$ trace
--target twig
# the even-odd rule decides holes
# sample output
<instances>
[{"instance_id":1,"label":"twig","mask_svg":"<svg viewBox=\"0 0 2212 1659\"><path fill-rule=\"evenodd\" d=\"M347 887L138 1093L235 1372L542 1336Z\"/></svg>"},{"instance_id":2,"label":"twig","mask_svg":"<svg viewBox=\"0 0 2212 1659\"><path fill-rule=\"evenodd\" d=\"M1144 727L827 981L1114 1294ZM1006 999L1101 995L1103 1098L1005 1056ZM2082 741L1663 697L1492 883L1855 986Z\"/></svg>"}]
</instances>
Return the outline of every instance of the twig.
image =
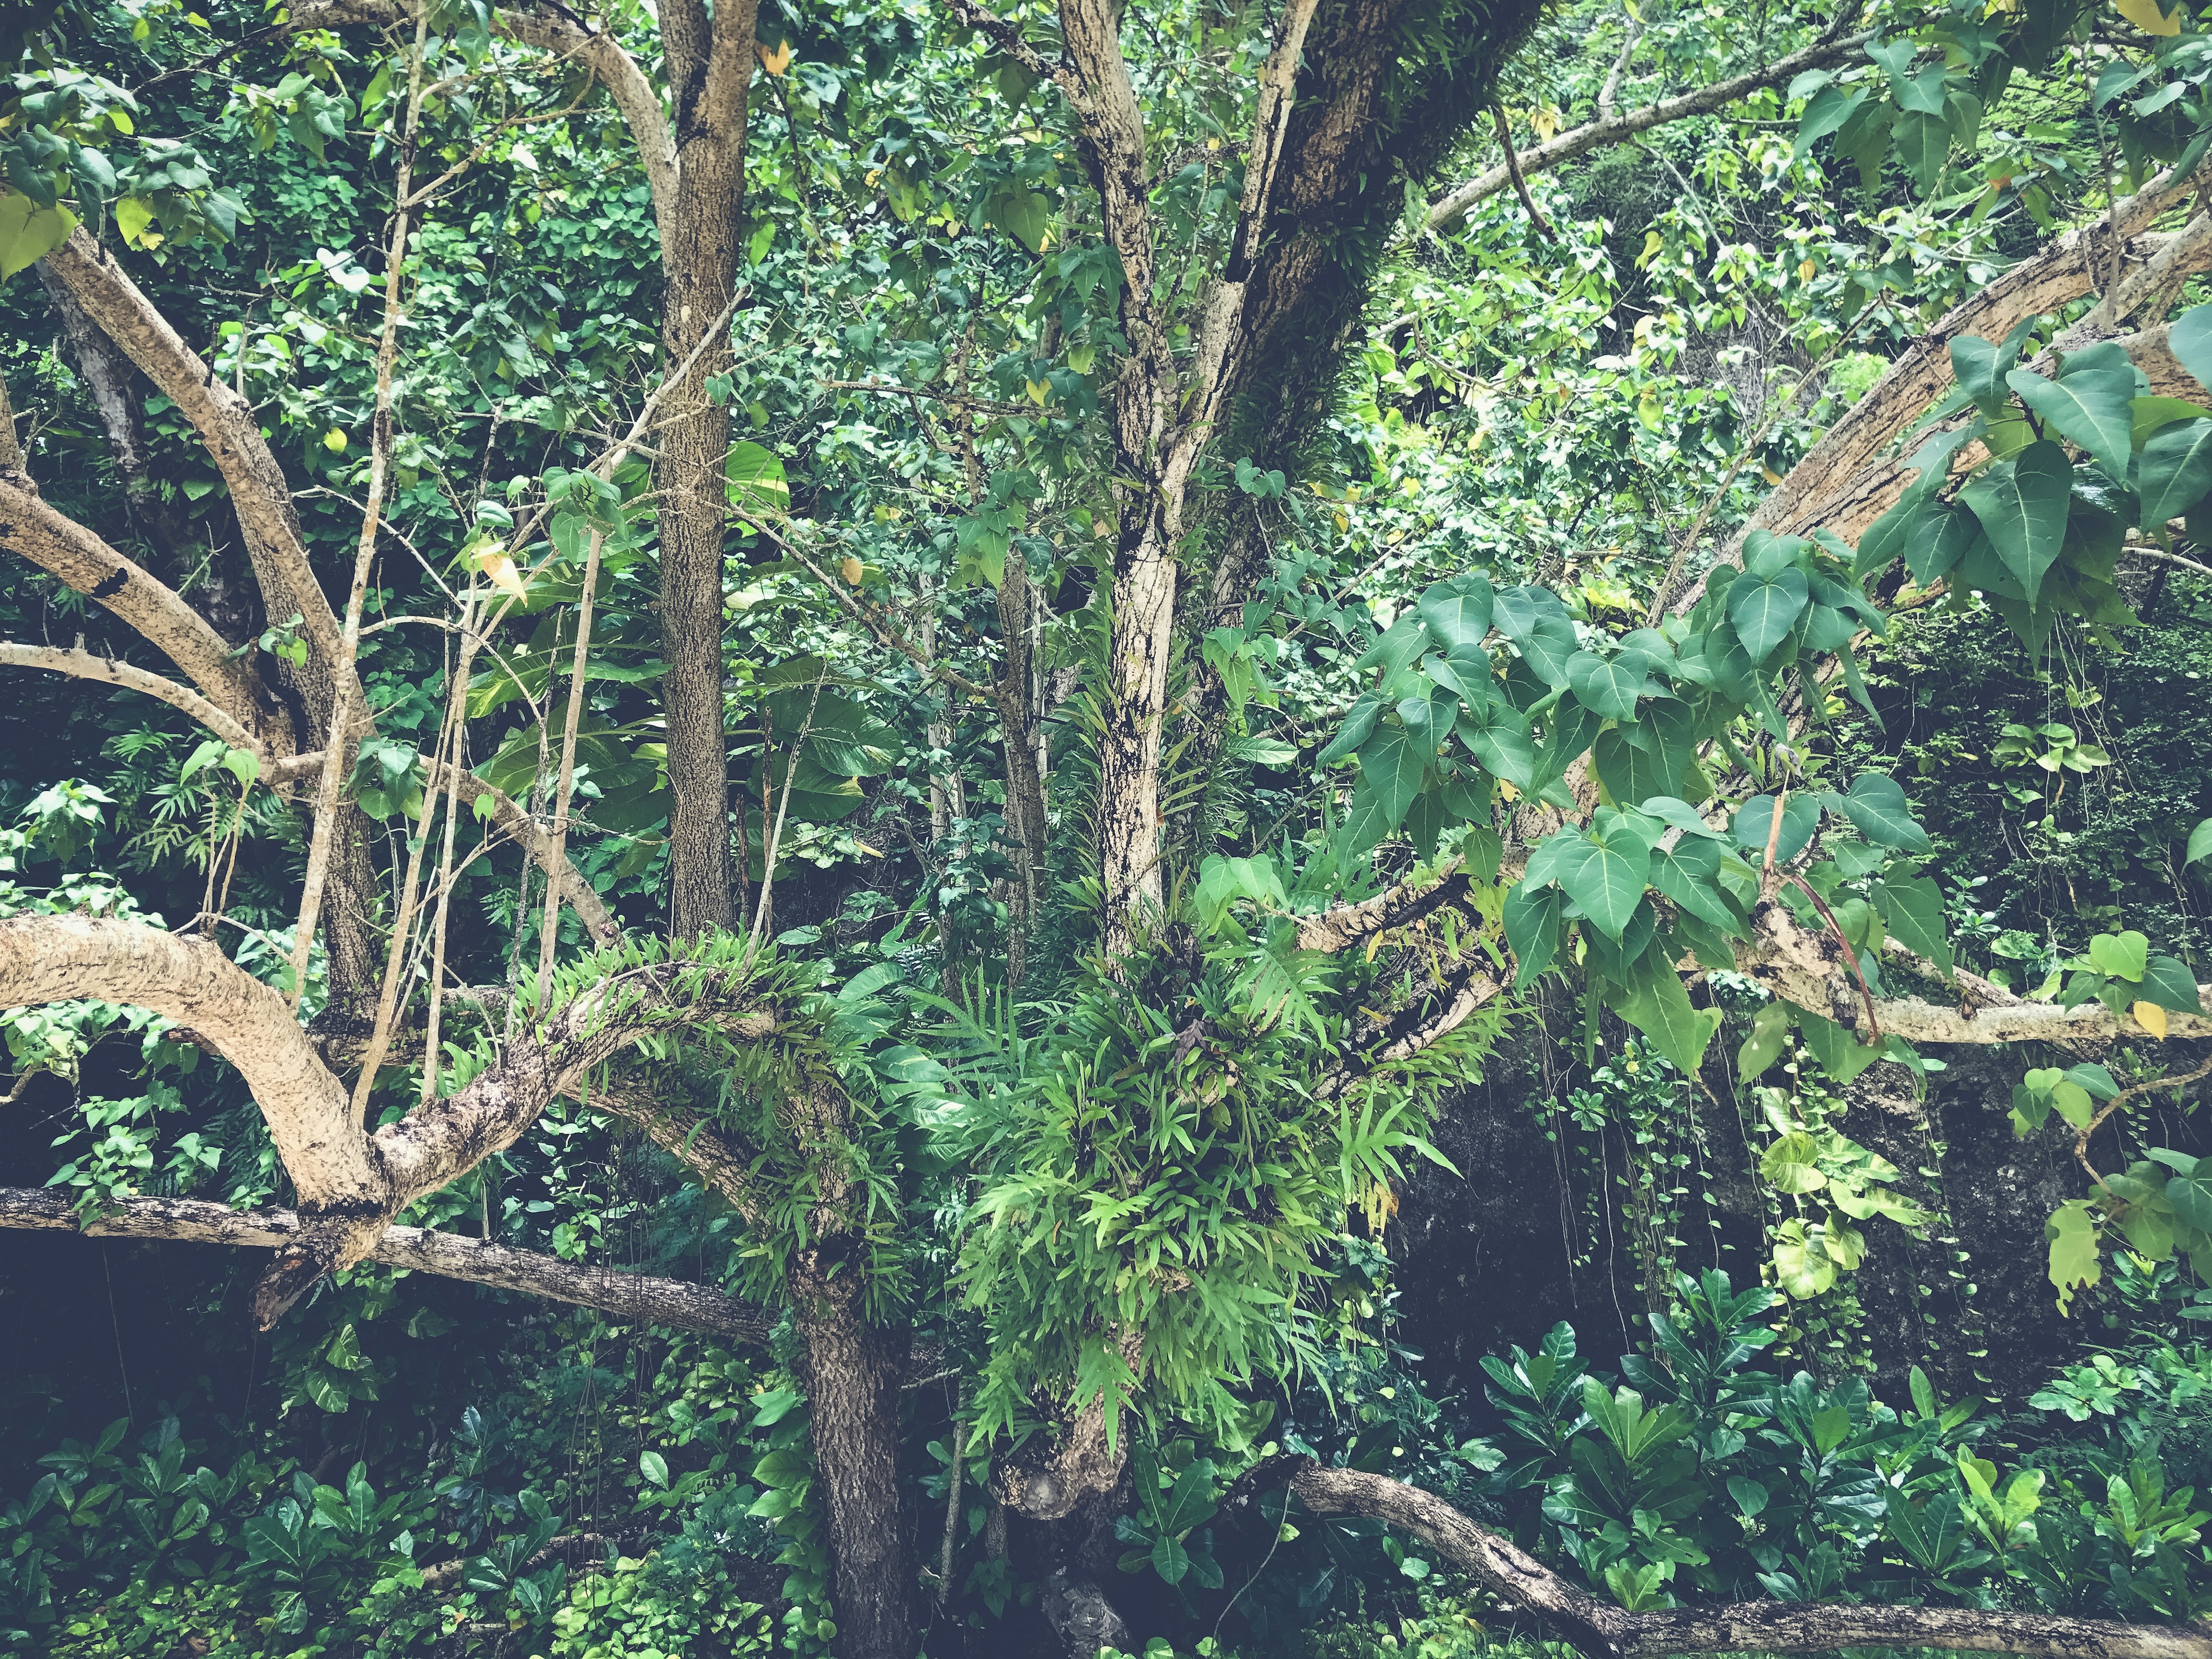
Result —
<instances>
[{"instance_id":1,"label":"twig","mask_svg":"<svg viewBox=\"0 0 2212 1659\"><path fill-rule=\"evenodd\" d=\"M2074 1148L2075 1158L2100 1188L2109 1194L2111 1189L2088 1158L2088 1145L2093 1135L2110 1117L2133 1099L2148 1092L2181 1086L2212 1073L2212 1055L2191 1071L2135 1085L2114 1096L2077 1134Z\"/></svg>"},{"instance_id":2,"label":"twig","mask_svg":"<svg viewBox=\"0 0 2212 1659\"><path fill-rule=\"evenodd\" d=\"M1507 171L1518 198L1535 227L1546 240L1557 243L1557 234L1534 202L1522 171L1510 136L1509 125L1502 104L1493 104L1492 111L1498 137L1503 148Z\"/></svg>"},{"instance_id":3,"label":"twig","mask_svg":"<svg viewBox=\"0 0 2212 1659\"><path fill-rule=\"evenodd\" d=\"M556 797L553 829L553 861L565 860L580 715L593 614L594 592L605 535L596 526L590 533L583 576ZM549 881L541 932L538 975L538 1006L548 1006L560 903L558 883Z\"/></svg>"}]
</instances>

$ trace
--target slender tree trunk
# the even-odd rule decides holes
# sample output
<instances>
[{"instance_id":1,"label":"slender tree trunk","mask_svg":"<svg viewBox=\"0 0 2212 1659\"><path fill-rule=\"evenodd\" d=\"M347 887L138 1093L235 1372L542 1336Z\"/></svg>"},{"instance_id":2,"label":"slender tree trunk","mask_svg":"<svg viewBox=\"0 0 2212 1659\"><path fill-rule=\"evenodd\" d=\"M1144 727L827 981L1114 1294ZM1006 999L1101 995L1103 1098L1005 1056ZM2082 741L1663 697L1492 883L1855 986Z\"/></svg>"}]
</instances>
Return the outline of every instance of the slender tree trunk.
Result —
<instances>
[{"instance_id":1,"label":"slender tree trunk","mask_svg":"<svg viewBox=\"0 0 2212 1659\"><path fill-rule=\"evenodd\" d=\"M1097 820L1108 955L1115 959L1128 954L1146 917L1158 915L1164 905L1160 766L1177 574L1166 538L1147 523L1131 553L1117 561L1110 635L1109 702L1100 745Z\"/></svg>"},{"instance_id":2,"label":"slender tree trunk","mask_svg":"<svg viewBox=\"0 0 2212 1659\"><path fill-rule=\"evenodd\" d=\"M841 1659L911 1659L915 1650L915 1606L917 1581L897 1475L900 1390L908 1363L908 1333L869 1326L861 1316L862 1285L851 1264L832 1279L818 1249L793 1274L793 1291L805 1354L811 1436L831 1560L831 1587L838 1632L833 1648Z\"/></svg>"},{"instance_id":3,"label":"slender tree trunk","mask_svg":"<svg viewBox=\"0 0 2212 1659\"><path fill-rule=\"evenodd\" d=\"M690 374L665 394L665 422L658 436L662 625L671 812L671 926L679 938L733 925L734 916L722 678L723 542L727 514L722 467L729 441L728 410L708 399L706 383L730 368L726 339L700 354ZM671 368L686 360L731 300L740 245L748 83L754 66L752 0L726 0L710 21L700 0L671 0L659 9L671 87L678 173L670 218L664 227L663 355Z\"/></svg>"},{"instance_id":4,"label":"slender tree trunk","mask_svg":"<svg viewBox=\"0 0 2212 1659\"><path fill-rule=\"evenodd\" d=\"M1005 662L998 688L1006 769L1006 820L1016 845L1016 873L1011 893L1007 970L1009 986L1018 988L1025 975L1027 940L1036 918L1046 835L1043 787L1038 768L1035 676L1037 598L1022 553L1017 548L1009 552L998 595Z\"/></svg>"}]
</instances>

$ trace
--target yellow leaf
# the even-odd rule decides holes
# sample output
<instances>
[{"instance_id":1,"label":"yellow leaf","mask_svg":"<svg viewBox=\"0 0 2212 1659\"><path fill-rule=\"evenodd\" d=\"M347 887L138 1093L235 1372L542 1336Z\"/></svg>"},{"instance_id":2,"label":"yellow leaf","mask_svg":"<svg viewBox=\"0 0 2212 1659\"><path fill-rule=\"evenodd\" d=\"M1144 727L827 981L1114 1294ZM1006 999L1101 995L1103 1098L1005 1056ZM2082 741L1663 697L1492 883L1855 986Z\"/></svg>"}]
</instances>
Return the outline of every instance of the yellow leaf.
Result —
<instances>
[{"instance_id":1,"label":"yellow leaf","mask_svg":"<svg viewBox=\"0 0 2212 1659\"><path fill-rule=\"evenodd\" d=\"M1031 399L1041 407L1045 404L1050 389L1048 381L1028 380L1025 383L1027 392Z\"/></svg>"},{"instance_id":2,"label":"yellow leaf","mask_svg":"<svg viewBox=\"0 0 2212 1659\"><path fill-rule=\"evenodd\" d=\"M840 567L841 574L849 585L858 586L862 581L864 568L861 562L857 557L848 555L842 561Z\"/></svg>"},{"instance_id":3,"label":"yellow leaf","mask_svg":"<svg viewBox=\"0 0 2212 1659\"><path fill-rule=\"evenodd\" d=\"M326 450L335 454L344 453L348 446L347 435L343 430L333 428L325 434L323 443Z\"/></svg>"},{"instance_id":4,"label":"yellow leaf","mask_svg":"<svg viewBox=\"0 0 2212 1659\"><path fill-rule=\"evenodd\" d=\"M494 547L477 553L477 563L483 573L500 591L517 599L524 597L525 586L513 560L504 550Z\"/></svg>"},{"instance_id":5,"label":"yellow leaf","mask_svg":"<svg viewBox=\"0 0 2212 1659\"><path fill-rule=\"evenodd\" d=\"M2167 16L2160 9L2159 0L2115 0L2115 8L2120 16L2133 23L2149 35L2165 37L2179 34L2180 28L2180 19L2178 9L2174 15Z\"/></svg>"},{"instance_id":6,"label":"yellow leaf","mask_svg":"<svg viewBox=\"0 0 2212 1659\"><path fill-rule=\"evenodd\" d=\"M1499 791L1507 802L1510 803L1519 799L1520 792L1516 786L1509 781L1500 780L1498 783Z\"/></svg>"},{"instance_id":7,"label":"yellow leaf","mask_svg":"<svg viewBox=\"0 0 2212 1659\"><path fill-rule=\"evenodd\" d=\"M763 67L770 76L782 76L793 58L793 48L787 40L780 43L772 50L756 41L755 50Z\"/></svg>"},{"instance_id":8,"label":"yellow leaf","mask_svg":"<svg viewBox=\"0 0 2212 1659\"><path fill-rule=\"evenodd\" d=\"M2167 1011L2162 1007L2148 1001L2139 1000L2134 1003L2130 1011L2136 1023L2155 1037L2163 1040L2167 1036Z\"/></svg>"},{"instance_id":9,"label":"yellow leaf","mask_svg":"<svg viewBox=\"0 0 2212 1659\"><path fill-rule=\"evenodd\" d=\"M126 245L151 247L154 244L143 240L149 231L153 219L152 209L138 197L125 196L113 204L117 226Z\"/></svg>"},{"instance_id":10,"label":"yellow leaf","mask_svg":"<svg viewBox=\"0 0 2212 1659\"><path fill-rule=\"evenodd\" d=\"M1781 486L1784 478L1770 465L1762 464L1761 470L1763 479L1771 487Z\"/></svg>"},{"instance_id":11,"label":"yellow leaf","mask_svg":"<svg viewBox=\"0 0 2212 1659\"><path fill-rule=\"evenodd\" d=\"M1532 125L1540 142L1547 142L1559 131L1561 118L1560 112L1554 106L1547 104L1537 109L1532 116Z\"/></svg>"},{"instance_id":12,"label":"yellow leaf","mask_svg":"<svg viewBox=\"0 0 2212 1659\"><path fill-rule=\"evenodd\" d=\"M1664 247L1663 239L1657 230L1648 230L1645 244L1635 264L1638 269L1644 268Z\"/></svg>"},{"instance_id":13,"label":"yellow leaf","mask_svg":"<svg viewBox=\"0 0 2212 1659\"><path fill-rule=\"evenodd\" d=\"M1802 262L1798 268L1798 274L1802 282L1810 283L1817 273L1817 267L1814 261L1808 258Z\"/></svg>"}]
</instances>

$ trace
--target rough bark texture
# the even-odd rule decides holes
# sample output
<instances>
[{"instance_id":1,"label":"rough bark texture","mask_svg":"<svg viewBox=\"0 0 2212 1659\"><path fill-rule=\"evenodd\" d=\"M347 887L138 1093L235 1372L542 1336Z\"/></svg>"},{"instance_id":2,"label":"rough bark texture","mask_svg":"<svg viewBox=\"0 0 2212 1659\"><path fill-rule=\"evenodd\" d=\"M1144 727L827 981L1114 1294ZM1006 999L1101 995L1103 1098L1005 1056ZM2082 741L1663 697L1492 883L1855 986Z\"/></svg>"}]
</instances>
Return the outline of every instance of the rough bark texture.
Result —
<instances>
[{"instance_id":1,"label":"rough bark texture","mask_svg":"<svg viewBox=\"0 0 2212 1659\"><path fill-rule=\"evenodd\" d=\"M805 1254L789 1287L805 1352L811 1445L820 1474L838 1630L834 1649L842 1659L908 1659L915 1649L914 1626L917 1579L897 1473L900 1388L908 1363L907 1333L867 1324L860 1305L864 1291L858 1263L840 1263L832 1250L818 1246Z\"/></svg>"},{"instance_id":2,"label":"rough bark texture","mask_svg":"<svg viewBox=\"0 0 2212 1659\"><path fill-rule=\"evenodd\" d=\"M1970 1608L1765 1601L1633 1613L1589 1595L1553 1573L1506 1538L1474 1522L1431 1493L1386 1477L1285 1457L1263 1466L1230 1495L1231 1503L1282 1482L1314 1512L1373 1518L1420 1538L1477 1583L1531 1616L1589 1659L1653 1659L1685 1653L1735 1652L1809 1653L1857 1646L1942 1649L2047 1656L2051 1659L2212 1659L2212 1633L2200 1626L2143 1626Z\"/></svg>"},{"instance_id":3,"label":"rough bark texture","mask_svg":"<svg viewBox=\"0 0 2212 1659\"><path fill-rule=\"evenodd\" d=\"M722 465L729 441L729 414L707 398L707 380L729 370L726 339L692 356L709 325L724 314L732 294L741 239L747 82L754 67L751 0L731 0L708 18L702 0L670 0L659 11L669 76L677 173L672 211L664 210L663 358L672 367L692 359L691 372L664 392L659 478L664 683L672 805L670 828L671 925L679 938L733 924L727 770L722 690L723 542L727 510Z\"/></svg>"},{"instance_id":4,"label":"rough bark texture","mask_svg":"<svg viewBox=\"0 0 2212 1659\"><path fill-rule=\"evenodd\" d=\"M165 500L153 475L144 432L144 406L137 374L128 359L83 311L64 283L42 262L37 268L92 403L101 420L124 489L131 520L173 570L180 570L191 538L188 525L174 503Z\"/></svg>"},{"instance_id":5,"label":"rough bark texture","mask_svg":"<svg viewBox=\"0 0 2212 1659\"><path fill-rule=\"evenodd\" d=\"M701 1330L751 1344L765 1344L779 1322L775 1313L706 1286L572 1262L475 1238L404 1226L386 1229L368 1257L382 1264L595 1309L623 1321ZM143 1197L121 1200L88 1223L76 1215L70 1194L53 1188L0 1188L0 1228L79 1231L89 1237L187 1241L253 1248L281 1249L299 1233L301 1218L289 1210L240 1212L206 1200Z\"/></svg>"}]
</instances>

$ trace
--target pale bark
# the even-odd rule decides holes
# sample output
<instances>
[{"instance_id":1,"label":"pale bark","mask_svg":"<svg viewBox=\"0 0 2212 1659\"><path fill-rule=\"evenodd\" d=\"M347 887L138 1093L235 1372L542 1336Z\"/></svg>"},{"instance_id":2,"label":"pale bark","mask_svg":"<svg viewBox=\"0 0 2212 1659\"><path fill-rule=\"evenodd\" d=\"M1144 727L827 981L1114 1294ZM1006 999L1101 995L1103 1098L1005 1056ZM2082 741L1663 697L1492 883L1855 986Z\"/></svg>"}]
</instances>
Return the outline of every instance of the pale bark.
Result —
<instances>
[{"instance_id":1,"label":"pale bark","mask_svg":"<svg viewBox=\"0 0 2212 1659\"><path fill-rule=\"evenodd\" d=\"M0 665L40 669L140 692L179 710L233 747L256 754L266 766L269 747L225 710L185 686L119 660L97 655L85 649L81 641L72 649L0 642Z\"/></svg>"},{"instance_id":2,"label":"pale bark","mask_svg":"<svg viewBox=\"0 0 2212 1659\"><path fill-rule=\"evenodd\" d=\"M280 713L264 696L254 674L204 618L165 584L84 527L58 513L37 495L21 472L0 472L0 543L76 591L94 599L176 663L204 698L237 726L251 731L286 732Z\"/></svg>"},{"instance_id":3,"label":"pale bark","mask_svg":"<svg viewBox=\"0 0 2212 1659\"><path fill-rule=\"evenodd\" d=\"M779 1322L776 1313L702 1285L579 1263L463 1236L409 1226L386 1228L366 1258L386 1265L600 1310L623 1321L700 1330L750 1344L765 1345ZM219 1203L191 1199L134 1197L112 1202L90 1221L80 1219L65 1189L0 1189L0 1228L80 1231L89 1237L185 1241L274 1249L289 1243L301 1230L301 1218L288 1209L238 1212Z\"/></svg>"},{"instance_id":4,"label":"pale bark","mask_svg":"<svg viewBox=\"0 0 2212 1659\"><path fill-rule=\"evenodd\" d=\"M1379 1474L1321 1466L1305 1458L1279 1458L1255 1470L1228 1493L1224 1507L1243 1507L1254 1493L1282 1483L1316 1514L1352 1516L1377 1520L1424 1540L1452 1565L1515 1608L1532 1616L1589 1659L1662 1659L1668 1655L1716 1652L1808 1653L1868 1646L2014 1653L2053 1659L2212 1659L2212 1633L2200 1625L2130 1625L2031 1613L1910 1606L1764 1601L1632 1612L1598 1598L1561 1577L1502 1534L1478 1523L1430 1492Z\"/></svg>"}]
</instances>

